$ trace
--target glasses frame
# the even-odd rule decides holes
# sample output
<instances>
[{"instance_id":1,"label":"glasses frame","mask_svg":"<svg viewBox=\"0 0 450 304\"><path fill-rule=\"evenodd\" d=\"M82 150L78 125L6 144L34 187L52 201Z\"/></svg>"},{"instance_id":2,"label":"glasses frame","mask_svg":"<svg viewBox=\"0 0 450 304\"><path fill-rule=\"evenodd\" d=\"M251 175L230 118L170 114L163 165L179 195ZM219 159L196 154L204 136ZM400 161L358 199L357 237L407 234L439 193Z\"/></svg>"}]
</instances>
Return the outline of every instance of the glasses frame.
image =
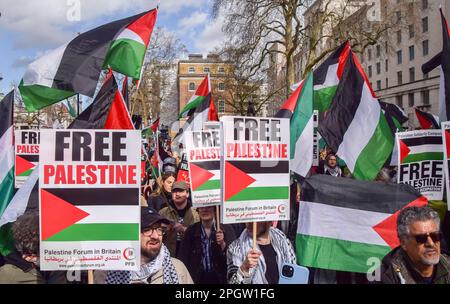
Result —
<instances>
[{"instance_id":1,"label":"glasses frame","mask_svg":"<svg viewBox=\"0 0 450 304\"><path fill-rule=\"evenodd\" d=\"M417 244L426 244L428 240L429 236L432 239L433 243L440 242L443 236L441 231L436 231L434 232L433 232L422 234L413 235L410 237L414 238Z\"/></svg>"},{"instance_id":2,"label":"glasses frame","mask_svg":"<svg viewBox=\"0 0 450 304\"><path fill-rule=\"evenodd\" d=\"M167 229L163 227L159 226L160 227L148 227L141 230L141 233L145 236L149 236L153 235L154 231L156 230L158 236L163 236L167 233Z\"/></svg>"}]
</instances>

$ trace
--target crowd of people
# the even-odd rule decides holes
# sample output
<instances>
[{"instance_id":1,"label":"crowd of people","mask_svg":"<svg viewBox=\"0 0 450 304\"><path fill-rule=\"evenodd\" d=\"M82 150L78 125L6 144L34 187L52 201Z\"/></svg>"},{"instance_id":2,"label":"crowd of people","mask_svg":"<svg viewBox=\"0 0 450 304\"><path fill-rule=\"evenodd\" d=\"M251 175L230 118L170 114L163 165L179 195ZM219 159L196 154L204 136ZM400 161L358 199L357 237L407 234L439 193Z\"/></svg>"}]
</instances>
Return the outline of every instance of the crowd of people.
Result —
<instances>
[{"instance_id":1,"label":"crowd of people","mask_svg":"<svg viewBox=\"0 0 450 304\"><path fill-rule=\"evenodd\" d=\"M171 152L167 144L160 177L150 167L142 183L140 247L141 251L140 271L95 271L95 283L106 284L278 284L281 268L284 263L296 264L298 258L302 253L295 250L295 240L301 189L300 181L292 180L291 191L291 221L259 222L256 226L256 249L252 239L254 227L252 223L227 225L216 222L216 206L193 208L188 184L184 181L177 181L177 171L182 160ZM450 283L450 259L446 252L449 234L448 217L441 218L431 205L424 207L409 207L402 210L397 218L397 231L401 245L385 256L379 269L380 278L370 283L366 274L317 269L310 269L309 282L313 284L330 283L446 284ZM65 272L39 272L39 216L35 213L26 213L13 224L13 236L15 241L16 251L0 259L0 283L69 283ZM320 166L315 169L316 174L326 174L337 177L351 177L345 168L341 168L337 157L331 150L321 154ZM387 168L379 173L378 181L388 182L395 178L395 170ZM149 158L156 152L148 149Z\"/></svg>"}]
</instances>

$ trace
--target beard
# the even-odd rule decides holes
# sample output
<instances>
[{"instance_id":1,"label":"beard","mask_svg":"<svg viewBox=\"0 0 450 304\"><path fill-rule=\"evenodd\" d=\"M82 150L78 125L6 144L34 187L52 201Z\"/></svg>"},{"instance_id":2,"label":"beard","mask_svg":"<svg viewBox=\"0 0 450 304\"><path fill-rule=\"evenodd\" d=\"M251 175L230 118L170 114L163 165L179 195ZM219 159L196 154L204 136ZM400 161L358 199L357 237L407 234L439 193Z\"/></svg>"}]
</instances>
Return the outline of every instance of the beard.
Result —
<instances>
[{"instance_id":1,"label":"beard","mask_svg":"<svg viewBox=\"0 0 450 304\"><path fill-rule=\"evenodd\" d=\"M153 261L159 254L161 249L162 243L160 243L158 248L147 248L141 247L141 252L142 256L143 256L149 259L149 262Z\"/></svg>"},{"instance_id":2,"label":"beard","mask_svg":"<svg viewBox=\"0 0 450 304\"><path fill-rule=\"evenodd\" d=\"M437 265L439 263L440 259L440 255L436 253L436 255L432 257L428 257L422 256L421 258L421 262L426 265L430 266Z\"/></svg>"}]
</instances>

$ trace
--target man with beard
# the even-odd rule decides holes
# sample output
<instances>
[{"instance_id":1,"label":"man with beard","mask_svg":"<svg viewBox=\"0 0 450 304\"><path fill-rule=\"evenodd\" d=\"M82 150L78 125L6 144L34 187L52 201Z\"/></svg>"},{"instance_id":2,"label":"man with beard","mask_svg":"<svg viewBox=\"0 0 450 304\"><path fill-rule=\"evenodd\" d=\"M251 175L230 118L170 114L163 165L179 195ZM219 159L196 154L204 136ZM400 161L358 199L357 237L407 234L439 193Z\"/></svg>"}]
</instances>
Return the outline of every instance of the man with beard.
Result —
<instances>
[{"instance_id":1,"label":"man with beard","mask_svg":"<svg viewBox=\"0 0 450 304\"><path fill-rule=\"evenodd\" d=\"M106 277L106 284L193 284L191 276L183 263L179 260L171 257L169 251L162 241L167 227L171 222L160 215L156 210L146 207L141 207L141 264L139 272L121 271L109 271Z\"/></svg>"},{"instance_id":2,"label":"man with beard","mask_svg":"<svg viewBox=\"0 0 450 304\"><path fill-rule=\"evenodd\" d=\"M291 243L282 231L272 227L272 222L261 222L256 224L257 228L256 250L253 249L253 223L247 223L246 228L242 233L239 238L230 244L227 253L227 278L229 284L278 284L281 268L284 263L296 264L296 258L295 252Z\"/></svg>"},{"instance_id":3,"label":"man with beard","mask_svg":"<svg viewBox=\"0 0 450 304\"><path fill-rule=\"evenodd\" d=\"M381 282L385 284L450 284L450 257L441 253L441 243L440 220L438 214L428 206L423 207L410 207L406 208L400 212L397 221L397 232L401 245L386 255L382 262L381 271Z\"/></svg>"}]
</instances>

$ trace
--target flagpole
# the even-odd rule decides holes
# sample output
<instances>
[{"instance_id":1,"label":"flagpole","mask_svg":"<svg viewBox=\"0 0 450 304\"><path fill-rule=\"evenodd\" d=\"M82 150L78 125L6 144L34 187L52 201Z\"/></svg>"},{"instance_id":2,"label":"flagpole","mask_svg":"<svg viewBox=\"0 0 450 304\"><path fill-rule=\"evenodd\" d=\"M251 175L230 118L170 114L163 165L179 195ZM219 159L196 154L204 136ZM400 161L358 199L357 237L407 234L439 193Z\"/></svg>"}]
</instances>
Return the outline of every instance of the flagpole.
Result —
<instances>
[{"instance_id":1,"label":"flagpole","mask_svg":"<svg viewBox=\"0 0 450 304\"><path fill-rule=\"evenodd\" d=\"M257 249L257 245L256 241L257 237L257 222L253 222L253 250L256 250Z\"/></svg>"},{"instance_id":2,"label":"flagpole","mask_svg":"<svg viewBox=\"0 0 450 304\"><path fill-rule=\"evenodd\" d=\"M217 222L217 226L216 224L217 231L220 231L220 206L216 206L216 212Z\"/></svg>"},{"instance_id":3,"label":"flagpole","mask_svg":"<svg viewBox=\"0 0 450 304\"><path fill-rule=\"evenodd\" d=\"M81 115L80 114L80 95L78 92L77 97L77 116Z\"/></svg>"}]
</instances>

